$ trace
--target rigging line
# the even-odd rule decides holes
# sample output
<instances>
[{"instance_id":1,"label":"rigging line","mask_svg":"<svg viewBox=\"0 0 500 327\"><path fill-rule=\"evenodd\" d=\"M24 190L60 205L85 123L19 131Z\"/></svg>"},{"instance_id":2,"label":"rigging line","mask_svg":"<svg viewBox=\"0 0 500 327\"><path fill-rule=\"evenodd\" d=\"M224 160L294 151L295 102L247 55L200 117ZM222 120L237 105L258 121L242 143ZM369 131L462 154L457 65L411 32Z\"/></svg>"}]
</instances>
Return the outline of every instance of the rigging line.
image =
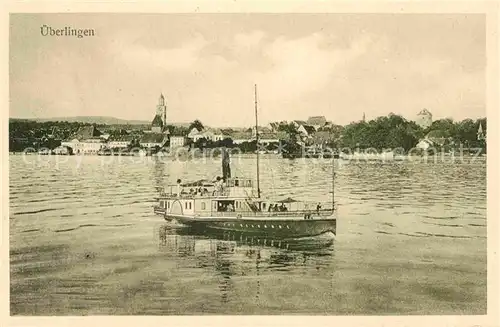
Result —
<instances>
[{"instance_id":1,"label":"rigging line","mask_svg":"<svg viewBox=\"0 0 500 327\"><path fill-rule=\"evenodd\" d=\"M276 197L275 181L274 176L274 170L271 166L270 170L271 172L271 184L273 197Z\"/></svg>"}]
</instances>

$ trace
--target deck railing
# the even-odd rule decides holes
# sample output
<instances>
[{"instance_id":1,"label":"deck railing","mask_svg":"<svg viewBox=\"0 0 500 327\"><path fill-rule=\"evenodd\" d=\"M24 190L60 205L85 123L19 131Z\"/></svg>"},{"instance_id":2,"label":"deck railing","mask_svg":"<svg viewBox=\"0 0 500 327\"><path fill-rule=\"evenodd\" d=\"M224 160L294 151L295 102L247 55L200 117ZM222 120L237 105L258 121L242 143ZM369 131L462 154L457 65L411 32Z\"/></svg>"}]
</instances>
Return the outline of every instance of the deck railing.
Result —
<instances>
[{"instance_id":1,"label":"deck railing","mask_svg":"<svg viewBox=\"0 0 500 327\"><path fill-rule=\"evenodd\" d=\"M231 195L229 191L225 190L227 191L213 191L198 193L193 193L185 192L178 194L174 192L160 192L160 197L170 197L168 198L174 197L182 199L204 198L217 196L218 197L228 197Z\"/></svg>"},{"instance_id":2,"label":"deck railing","mask_svg":"<svg viewBox=\"0 0 500 327\"><path fill-rule=\"evenodd\" d=\"M281 211L277 212L259 211L236 211L222 212L214 211L210 213L204 214L200 214L200 216L203 216L230 217L238 216L239 215L247 217L278 217L301 216L307 215L322 216L329 216L333 213L333 209L323 209L319 210L301 210Z\"/></svg>"},{"instance_id":3,"label":"deck railing","mask_svg":"<svg viewBox=\"0 0 500 327\"><path fill-rule=\"evenodd\" d=\"M331 207L326 209L314 210L298 210L280 211L276 212L272 211L213 211L200 212L194 214L198 216L202 217L206 216L217 217L236 217L240 216L251 217L278 217L301 216L311 215L318 216L329 216L333 214L334 211ZM166 209L159 206L154 206L154 210L162 212Z\"/></svg>"}]
</instances>

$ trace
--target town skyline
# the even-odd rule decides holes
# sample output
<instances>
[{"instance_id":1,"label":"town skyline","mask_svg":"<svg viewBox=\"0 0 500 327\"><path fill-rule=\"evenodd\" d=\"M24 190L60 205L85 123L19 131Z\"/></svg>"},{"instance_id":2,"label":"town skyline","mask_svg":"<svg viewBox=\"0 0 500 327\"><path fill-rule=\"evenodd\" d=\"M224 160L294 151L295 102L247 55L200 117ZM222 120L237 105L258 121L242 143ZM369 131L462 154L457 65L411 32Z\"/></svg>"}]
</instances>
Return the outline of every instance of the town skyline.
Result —
<instances>
[{"instance_id":1,"label":"town skyline","mask_svg":"<svg viewBox=\"0 0 500 327\"><path fill-rule=\"evenodd\" d=\"M11 20L10 61L10 117L23 119L86 116L108 116L128 120L152 121L159 95L164 94L167 104L167 122L186 123L198 119L208 126L223 127L246 127L254 125L254 84L258 84L259 123L264 125L275 121L306 120L311 116L324 116L335 124L344 125L361 120L364 114L367 120L393 113L412 121L424 107L431 112L434 120L445 118L457 120L485 117L485 19L483 15L419 14L403 15L391 14L323 14L277 15L255 14L248 15L170 14L80 14L72 17L56 14L13 14ZM92 28L96 35L83 38L42 36L39 26Z\"/></svg>"},{"instance_id":2,"label":"town skyline","mask_svg":"<svg viewBox=\"0 0 500 327\"><path fill-rule=\"evenodd\" d=\"M10 117L10 119L17 120L30 120L40 122L49 122L64 121L69 122L92 123L106 125L150 125L152 120L129 120L118 117L106 116L73 116L71 117L65 116L59 117L51 117L41 118L31 117L27 118L17 117ZM289 123L302 121L308 124L308 121L312 118L323 118L330 124L344 126L362 121L368 122L384 116L371 117L367 118L364 112L363 115L360 119L343 124L338 124L327 116L319 115L312 115L304 118L294 119L287 119L279 121L265 122L259 121L259 126L262 127L275 123L281 123L285 122ZM413 121L418 123L422 118L419 114L426 112L430 113L430 117L427 117L431 123L434 121L444 119L451 119L456 122L468 119L477 119L486 118L486 116L466 117L461 120L455 120L451 117L436 117L426 108L422 109L418 114L411 118L395 113L388 113L386 116L393 114L400 116L408 121ZM196 118L191 121L167 121L166 125L189 126L195 121L200 121L204 126L212 128L255 128L255 121L251 122L251 124L243 126L232 126L212 125L206 124L200 119Z\"/></svg>"}]
</instances>

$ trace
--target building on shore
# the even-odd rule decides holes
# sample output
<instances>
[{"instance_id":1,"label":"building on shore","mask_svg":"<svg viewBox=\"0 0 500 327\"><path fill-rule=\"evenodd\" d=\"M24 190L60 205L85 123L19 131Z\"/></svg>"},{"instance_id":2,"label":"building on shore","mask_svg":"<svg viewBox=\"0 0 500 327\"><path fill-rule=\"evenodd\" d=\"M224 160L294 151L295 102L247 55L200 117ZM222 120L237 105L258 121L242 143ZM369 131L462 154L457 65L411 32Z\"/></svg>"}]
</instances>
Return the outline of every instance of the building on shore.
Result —
<instances>
[{"instance_id":1,"label":"building on shore","mask_svg":"<svg viewBox=\"0 0 500 327\"><path fill-rule=\"evenodd\" d=\"M132 135L120 135L118 136L111 136L109 139L107 144L108 148L113 149L126 149L132 146L134 140L134 136Z\"/></svg>"},{"instance_id":2,"label":"building on shore","mask_svg":"<svg viewBox=\"0 0 500 327\"><path fill-rule=\"evenodd\" d=\"M428 150L429 148L434 146L434 143L430 140L426 138L422 139L421 139L415 147L418 149L424 150Z\"/></svg>"},{"instance_id":3,"label":"building on shore","mask_svg":"<svg viewBox=\"0 0 500 327\"><path fill-rule=\"evenodd\" d=\"M61 145L53 150L53 153L56 155L72 155L73 153L73 149L67 146L63 146Z\"/></svg>"},{"instance_id":4,"label":"building on shore","mask_svg":"<svg viewBox=\"0 0 500 327\"><path fill-rule=\"evenodd\" d=\"M307 125L300 125L297 130L301 135L304 138L308 138L312 137L316 130L313 126Z\"/></svg>"},{"instance_id":5,"label":"building on shore","mask_svg":"<svg viewBox=\"0 0 500 327\"><path fill-rule=\"evenodd\" d=\"M183 136L170 136L170 149L175 149L183 147L187 144L187 137Z\"/></svg>"},{"instance_id":6,"label":"building on shore","mask_svg":"<svg viewBox=\"0 0 500 327\"><path fill-rule=\"evenodd\" d=\"M480 121L477 133L477 140L481 141L486 139L486 136L483 130L483 128L481 123Z\"/></svg>"},{"instance_id":7,"label":"building on shore","mask_svg":"<svg viewBox=\"0 0 500 327\"><path fill-rule=\"evenodd\" d=\"M420 111L417 115L416 123L422 128L425 129L431 126L432 124L432 115L430 111L424 108L424 109Z\"/></svg>"},{"instance_id":8,"label":"building on shore","mask_svg":"<svg viewBox=\"0 0 500 327\"><path fill-rule=\"evenodd\" d=\"M169 130L167 129L166 112L167 110L165 98L162 93L159 98L158 104L156 109L156 113L152 121L150 131L145 131L141 137L139 143L141 147L150 149L152 148L165 146L168 140Z\"/></svg>"},{"instance_id":9,"label":"building on shore","mask_svg":"<svg viewBox=\"0 0 500 327\"><path fill-rule=\"evenodd\" d=\"M61 142L61 146L63 146L71 148L74 154L97 154L101 149L105 147L105 140L100 137L102 133L93 125L89 126L84 126L80 128L77 132L68 139Z\"/></svg>"},{"instance_id":10,"label":"building on shore","mask_svg":"<svg viewBox=\"0 0 500 327\"><path fill-rule=\"evenodd\" d=\"M323 116L310 116L307 121L307 125L312 126L317 130L323 127L327 124L327 121L325 117Z\"/></svg>"},{"instance_id":11,"label":"building on shore","mask_svg":"<svg viewBox=\"0 0 500 327\"><path fill-rule=\"evenodd\" d=\"M145 133L140 140L139 143L142 148L150 149L157 148L161 148L165 146L168 140L168 134L160 133Z\"/></svg>"},{"instance_id":12,"label":"building on shore","mask_svg":"<svg viewBox=\"0 0 500 327\"><path fill-rule=\"evenodd\" d=\"M166 127L166 122L167 124L166 117L167 108L166 105L165 98L162 93L160 95L157 107L156 114L152 122L151 132L156 133L161 133L165 131Z\"/></svg>"},{"instance_id":13,"label":"building on shore","mask_svg":"<svg viewBox=\"0 0 500 327\"><path fill-rule=\"evenodd\" d=\"M253 133L249 131L235 131L231 133L229 137L232 139L233 143L234 144L238 145L243 143L250 142L251 142L253 138L254 140Z\"/></svg>"},{"instance_id":14,"label":"building on shore","mask_svg":"<svg viewBox=\"0 0 500 327\"><path fill-rule=\"evenodd\" d=\"M196 142L200 140L201 139L206 139L207 141L218 142L216 141L221 141L224 139L229 138L229 135L220 129L216 128L205 128L204 130L200 131L197 129L193 127L193 129L189 132L188 137L190 139L194 142Z\"/></svg>"}]
</instances>

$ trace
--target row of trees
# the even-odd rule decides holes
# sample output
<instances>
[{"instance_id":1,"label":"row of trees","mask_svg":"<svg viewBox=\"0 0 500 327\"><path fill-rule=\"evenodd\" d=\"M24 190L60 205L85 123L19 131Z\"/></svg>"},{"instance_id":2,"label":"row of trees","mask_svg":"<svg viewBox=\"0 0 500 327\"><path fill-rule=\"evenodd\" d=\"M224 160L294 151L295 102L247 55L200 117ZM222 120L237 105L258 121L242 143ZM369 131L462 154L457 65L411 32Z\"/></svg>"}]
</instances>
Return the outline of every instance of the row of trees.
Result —
<instances>
[{"instance_id":1,"label":"row of trees","mask_svg":"<svg viewBox=\"0 0 500 327\"><path fill-rule=\"evenodd\" d=\"M467 148L485 148L486 144L484 139L478 138L478 131L480 124L485 136L486 134L486 118L476 120L466 119L455 123L452 119L443 119L434 121L428 128L422 128L413 121L409 121L399 115L391 114L367 122L361 121L351 123L345 126L331 125L320 128L317 132L327 132L327 140L319 140L314 137L304 139L300 134L295 125L291 124L279 126L281 130L286 132L289 137L285 140L286 148L291 152L300 150L299 142L304 142L307 146L320 143L331 148L339 149L343 148L358 149L375 149L380 150L401 148L407 151L413 148L423 139L427 138L435 148L457 148L461 146Z\"/></svg>"},{"instance_id":2,"label":"row of trees","mask_svg":"<svg viewBox=\"0 0 500 327\"><path fill-rule=\"evenodd\" d=\"M391 114L385 117L380 117L368 122L360 122L352 123L344 127L341 138L338 143L342 147L348 147L373 148L381 150L385 148L401 148L408 150L415 147L421 139L426 138L433 142L435 147L441 147L446 146L451 148L460 146L469 147L485 147L485 140L478 138L478 130L481 123L484 134L486 136L486 118L476 120L468 119L459 122L455 122L451 119L443 119L434 121L428 128L422 128L413 121L409 121L398 115Z\"/></svg>"}]
</instances>

